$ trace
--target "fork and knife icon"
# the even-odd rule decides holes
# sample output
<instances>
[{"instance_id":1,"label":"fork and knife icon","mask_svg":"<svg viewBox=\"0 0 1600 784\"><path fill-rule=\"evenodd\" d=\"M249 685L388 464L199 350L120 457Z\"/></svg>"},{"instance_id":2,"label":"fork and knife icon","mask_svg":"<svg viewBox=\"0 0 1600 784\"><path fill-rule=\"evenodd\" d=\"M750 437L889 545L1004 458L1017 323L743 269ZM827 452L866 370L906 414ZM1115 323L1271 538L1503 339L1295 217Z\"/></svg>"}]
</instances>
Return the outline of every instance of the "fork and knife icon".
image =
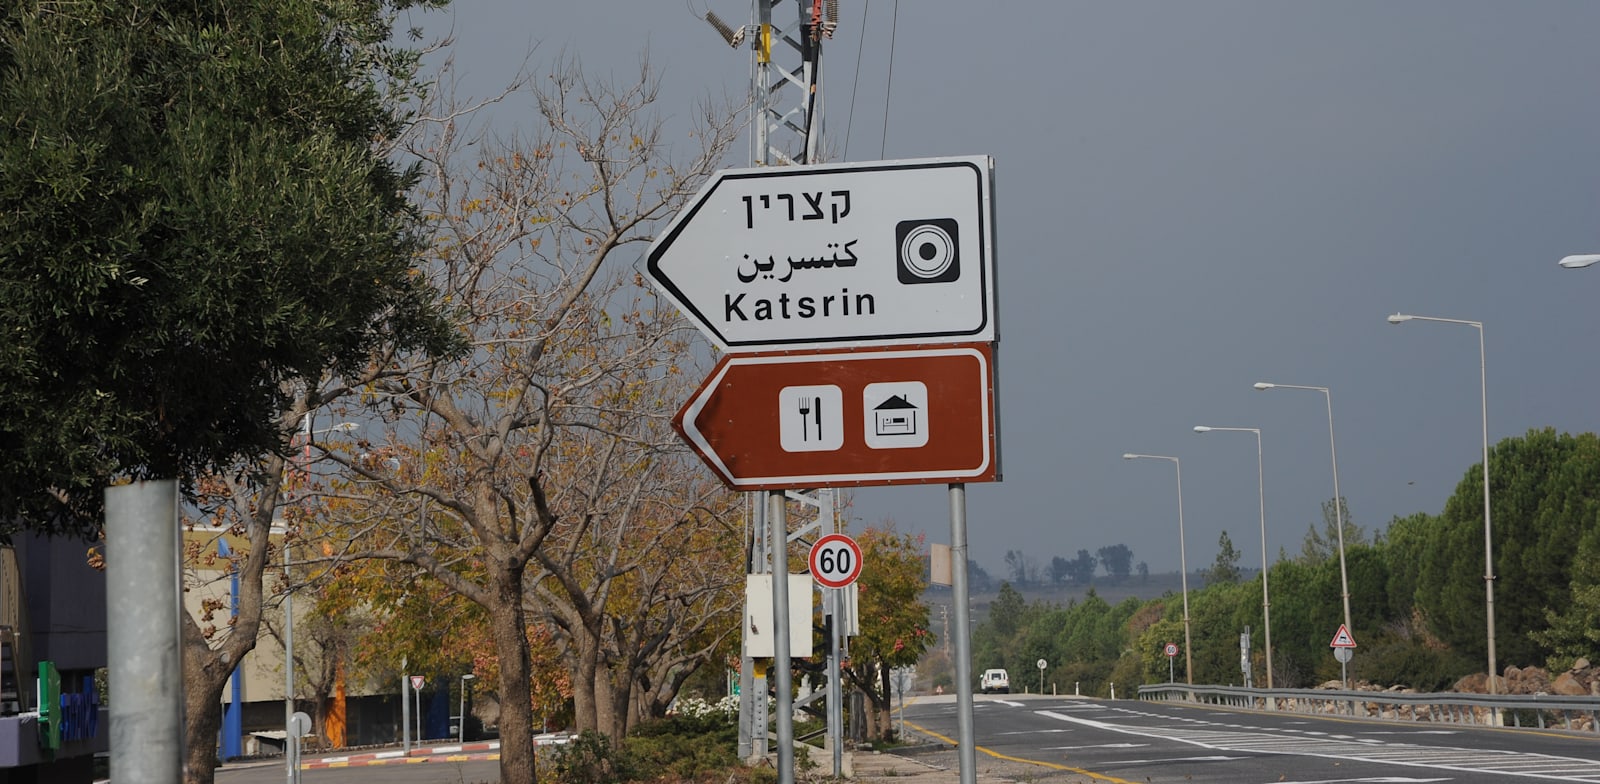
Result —
<instances>
[{"instance_id":1,"label":"fork and knife icon","mask_svg":"<svg viewBox=\"0 0 1600 784\"><path fill-rule=\"evenodd\" d=\"M801 396L797 398L798 406L798 411L801 418L802 430L802 441L809 441L810 425L814 416L817 433L819 440L823 437L822 424L821 397Z\"/></svg>"}]
</instances>

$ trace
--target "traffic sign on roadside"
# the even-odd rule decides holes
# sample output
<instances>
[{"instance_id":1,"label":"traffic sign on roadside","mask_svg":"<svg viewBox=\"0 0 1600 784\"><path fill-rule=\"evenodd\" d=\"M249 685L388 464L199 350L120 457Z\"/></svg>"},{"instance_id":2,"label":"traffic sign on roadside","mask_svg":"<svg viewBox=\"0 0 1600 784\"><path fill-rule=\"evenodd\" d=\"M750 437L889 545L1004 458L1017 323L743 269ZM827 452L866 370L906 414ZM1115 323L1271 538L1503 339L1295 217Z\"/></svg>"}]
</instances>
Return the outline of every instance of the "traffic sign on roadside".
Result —
<instances>
[{"instance_id":1,"label":"traffic sign on roadside","mask_svg":"<svg viewBox=\"0 0 1600 784\"><path fill-rule=\"evenodd\" d=\"M413 690L420 691L425 684L425 676L419 675L411 675L410 679Z\"/></svg>"},{"instance_id":2,"label":"traffic sign on roadside","mask_svg":"<svg viewBox=\"0 0 1600 784\"><path fill-rule=\"evenodd\" d=\"M824 587L837 589L847 587L859 577L863 564L862 552L857 543L848 535L835 533L820 537L811 549L808 560L810 571L815 581Z\"/></svg>"},{"instance_id":3,"label":"traffic sign on roadside","mask_svg":"<svg viewBox=\"0 0 1600 784\"><path fill-rule=\"evenodd\" d=\"M1329 645L1333 648L1338 649L1352 649L1358 647L1346 626L1341 624Z\"/></svg>"},{"instance_id":4,"label":"traffic sign on roadside","mask_svg":"<svg viewBox=\"0 0 1600 784\"><path fill-rule=\"evenodd\" d=\"M793 354L742 354L725 356L673 421L680 434L724 481L738 490L765 490L860 485L999 481L999 463L993 407L993 353L988 344Z\"/></svg>"},{"instance_id":5,"label":"traffic sign on roadside","mask_svg":"<svg viewBox=\"0 0 1600 784\"><path fill-rule=\"evenodd\" d=\"M1178 646L1174 643L1165 643L1164 652L1169 658L1177 656L1179 651Z\"/></svg>"},{"instance_id":6,"label":"traffic sign on roadside","mask_svg":"<svg viewBox=\"0 0 1600 784\"><path fill-rule=\"evenodd\" d=\"M992 158L966 157L724 170L717 172L656 239L645 260L648 277L718 346L733 350L930 343L994 342L996 338L993 243Z\"/></svg>"}]
</instances>

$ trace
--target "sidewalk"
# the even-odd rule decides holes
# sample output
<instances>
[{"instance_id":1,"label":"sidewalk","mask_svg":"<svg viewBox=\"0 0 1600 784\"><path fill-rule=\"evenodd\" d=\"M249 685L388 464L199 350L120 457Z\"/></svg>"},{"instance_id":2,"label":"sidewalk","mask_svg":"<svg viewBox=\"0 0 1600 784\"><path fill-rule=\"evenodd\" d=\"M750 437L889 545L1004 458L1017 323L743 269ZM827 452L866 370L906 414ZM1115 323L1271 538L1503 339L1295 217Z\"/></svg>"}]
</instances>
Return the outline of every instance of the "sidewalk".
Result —
<instances>
[{"instance_id":1,"label":"sidewalk","mask_svg":"<svg viewBox=\"0 0 1600 784\"><path fill-rule=\"evenodd\" d=\"M875 784L954 784L960 781L959 759L955 749L947 747L934 752L903 755L887 752L856 751L853 759L854 779L861 782L871 782ZM1001 777L985 771L985 758L978 758L976 781L980 784L1014 784L1014 780Z\"/></svg>"}]
</instances>

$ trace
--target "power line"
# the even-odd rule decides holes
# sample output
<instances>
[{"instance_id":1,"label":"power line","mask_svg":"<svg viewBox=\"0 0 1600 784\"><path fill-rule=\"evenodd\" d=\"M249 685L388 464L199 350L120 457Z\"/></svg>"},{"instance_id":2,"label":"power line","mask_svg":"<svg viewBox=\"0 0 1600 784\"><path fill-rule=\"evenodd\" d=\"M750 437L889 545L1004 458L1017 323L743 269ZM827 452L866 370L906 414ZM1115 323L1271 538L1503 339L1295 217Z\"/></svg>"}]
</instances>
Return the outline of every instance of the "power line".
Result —
<instances>
[{"instance_id":1,"label":"power line","mask_svg":"<svg viewBox=\"0 0 1600 784\"><path fill-rule=\"evenodd\" d=\"M891 42L888 67L888 78L886 84L885 104L883 128L883 135L880 144L880 152L878 158L883 160L885 153L889 115L889 101L892 87L893 65L898 16L898 0L894 0L891 32Z\"/></svg>"},{"instance_id":2,"label":"power line","mask_svg":"<svg viewBox=\"0 0 1600 784\"><path fill-rule=\"evenodd\" d=\"M865 27L867 18L867 4L862 2L863 12L860 28L862 32L858 41L858 51L854 69L854 74L850 104L847 115L845 138L842 160L849 161L848 150L853 119L853 112L859 84L860 64L866 33Z\"/></svg>"}]
</instances>

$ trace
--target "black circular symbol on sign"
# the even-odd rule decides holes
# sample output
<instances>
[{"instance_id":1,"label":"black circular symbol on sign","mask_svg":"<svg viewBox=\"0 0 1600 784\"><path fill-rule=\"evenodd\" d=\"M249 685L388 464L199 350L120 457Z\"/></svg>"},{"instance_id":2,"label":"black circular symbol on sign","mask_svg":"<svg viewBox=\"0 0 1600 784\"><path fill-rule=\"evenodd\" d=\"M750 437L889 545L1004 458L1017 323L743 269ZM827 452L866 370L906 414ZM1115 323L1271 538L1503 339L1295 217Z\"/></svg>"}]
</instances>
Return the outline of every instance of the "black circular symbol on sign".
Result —
<instances>
[{"instance_id":1,"label":"black circular symbol on sign","mask_svg":"<svg viewBox=\"0 0 1600 784\"><path fill-rule=\"evenodd\" d=\"M925 219L899 222L896 226L898 279L904 284L948 282L959 278L958 226L954 219Z\"/></svg>"}]
</instances>

